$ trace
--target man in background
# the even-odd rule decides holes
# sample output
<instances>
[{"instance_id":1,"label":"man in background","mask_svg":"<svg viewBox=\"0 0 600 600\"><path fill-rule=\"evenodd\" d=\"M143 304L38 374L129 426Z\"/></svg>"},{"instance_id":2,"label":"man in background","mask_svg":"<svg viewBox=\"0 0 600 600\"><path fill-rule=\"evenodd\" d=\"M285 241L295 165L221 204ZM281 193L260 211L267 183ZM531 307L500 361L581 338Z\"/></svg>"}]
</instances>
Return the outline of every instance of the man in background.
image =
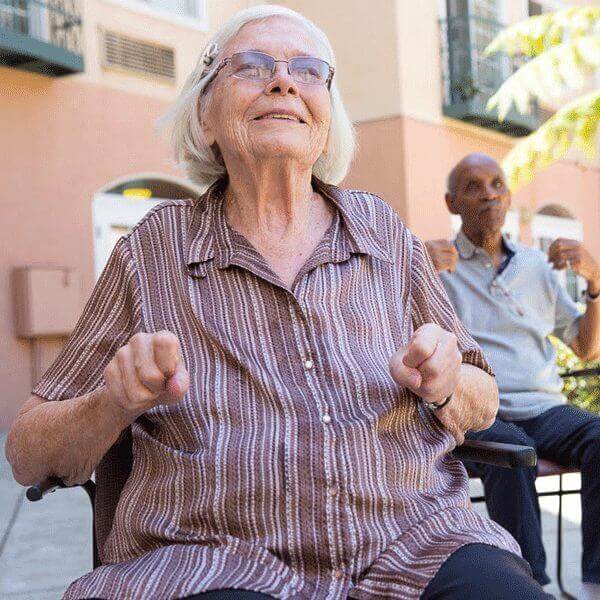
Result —
<instances>
[{"instance_id":1,"label":"man in background","mask_svg":"<svg viewBox=\"0 0 600 600\"><path fill-rule=\"evenodd\" d=\"M511 200L502 168L486 154L471 154L462 159L450 172L445 200L450 213L462 216L462 227L454 241L434 240L425 244L459 317L483 350L496 375L500 394L500 407L496 421L489 430L467 434L466 438L526 445L536 448L539 457L582 470L582 579L600 593L600 417L566 404L556 363L556 352L548 336L552 333L569 345L581 359L590 360L600 356L600 263L577 241L557 238L550 247L547 256L539 250L513 243L501 232ZM543 585L549 583L541 531L540 509L535 487L536 469L507 469L466 462L471 472L482 479L489 516L515 536L539 583ZM569 267L587 281L586 309L583 315L560 283L556 271Z\"/></svg>"}]
</instances>

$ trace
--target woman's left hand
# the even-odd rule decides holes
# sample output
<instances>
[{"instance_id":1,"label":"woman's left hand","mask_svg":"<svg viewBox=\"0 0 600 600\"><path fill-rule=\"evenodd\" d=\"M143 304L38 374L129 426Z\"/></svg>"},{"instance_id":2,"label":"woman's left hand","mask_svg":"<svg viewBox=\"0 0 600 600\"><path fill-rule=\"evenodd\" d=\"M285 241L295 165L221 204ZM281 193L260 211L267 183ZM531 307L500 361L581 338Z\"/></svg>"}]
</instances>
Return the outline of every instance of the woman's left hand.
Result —
<instances>
[{"instance_id":1,"label":"woman's left hand","mask_svg":"<svg viewBox=\"0 0 600 600\"><path fill-rule=\"evenodd\" d=\"M416 330L408 344L398 349L390 359L390 373L397 384L408 389L427 402L439 404L456 391L461 375L462 356L458 348L456 336L433 323L428 323ZM464 433L467 428L463 413L453 398L448 405L436 412L436 416L451 433L460 445L464 440Z\"/></svg>"},{"instance_id":2,"label":"woman's left hand","mask_svg":"<svg viewBox=\"0 0 600 600\"><path fill-rule=\"evenodd\" d=\"M393 378L400 386L408 388L428 403L440 404L455 391L460 379L460 369L462 362L462 356L458 348L456 335L443 329L435 323L427 323L417 329L406 346L399 348L390 359L390 371Z\"/></svg>"}]
</instances>

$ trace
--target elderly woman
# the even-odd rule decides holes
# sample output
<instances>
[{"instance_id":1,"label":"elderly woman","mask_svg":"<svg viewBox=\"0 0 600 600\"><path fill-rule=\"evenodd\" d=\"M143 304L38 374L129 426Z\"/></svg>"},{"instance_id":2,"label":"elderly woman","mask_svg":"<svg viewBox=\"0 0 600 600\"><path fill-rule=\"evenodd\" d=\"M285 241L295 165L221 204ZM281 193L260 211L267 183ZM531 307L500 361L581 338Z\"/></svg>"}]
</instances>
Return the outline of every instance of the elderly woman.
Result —
<instances>
[{"instance_id":1,"label":"elderly woman","mask_svg":"<svg viewBox=\"0 0 600 600\"><path fill-rule=\"evenodd\" d=\"M513 540L501 527L471 511L466 471L449 453L467 431L489 427L497 410L497 388L479 349L457 320L422 245L382 200L368 193L335 188L347 170L353 147L352 129L335 84L333 51L323 32L301 15L278 6L262 6L238 13L214 36L186 84L173 114L175 146L192 179L211 186L199 199L167 201L155 208L117 245L67 345L27 400L10 434L6 450L17 480L25 486L52 474L74 483L87 480L105 453L129 426L133 437L133 466L118 503L111 532L101 551L103 566L72 583L65 598L365 598L545 598Z\"/></svg>"}]
</instances>

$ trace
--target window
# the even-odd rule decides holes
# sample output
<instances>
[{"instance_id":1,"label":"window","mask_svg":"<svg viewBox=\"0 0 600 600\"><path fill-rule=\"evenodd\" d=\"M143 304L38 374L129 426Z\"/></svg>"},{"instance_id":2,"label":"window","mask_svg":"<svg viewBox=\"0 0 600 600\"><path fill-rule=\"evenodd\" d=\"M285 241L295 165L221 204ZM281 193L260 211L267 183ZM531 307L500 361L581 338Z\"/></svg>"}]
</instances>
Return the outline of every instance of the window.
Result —
<instances>
[{"instance_id":1,"label":"window","mask_svg":"<svg viewBox=\"0 0 600 600\"><path fill-rule=\"evenodd\" d=\"M528 12L529 16L537 16L542 14L543 10L541 4L538 2L529 0L528 3Z\"/></svg>"},{"instance_id":2,"label":"window","mask_svg":"<svg viewBox=\"0 0 600 600\"><path fill-rule=\"evenodd\" d=\"M93 221L95 238L94 242L95 268L96 279L100 275L118 239L129 232L138 221L152 208L158 204L161 200L151 199L133 198L111 193L106 194L100 193L95 195L93 203Z\"/></svg>"},{"instance_id":3,"label":"window","mask_svg":"<svg viewBox=\"0 0 600 600\"><path fill-rule=\"evenodd\" d=\"M137 0L137 1L157 10L185 17L201 18L203 17L202 2L198 0Z\"/></svg>"},{"instance_id":4,"label":"window","mask_svg":"<svg viewBox=\"0 0 600 600\"><path fill-rule=\"evenodd\" d=\"M571 218L552 216L545 214L537 214L532 221L532 233L534 241L534 245L542 251L547 252L553 241L560 237L565 238L583 241L583 228L581 222L575 219ZM557 271L559 279L575 302L581 300L581 294L585 287L585 283L581 277L577 276L575 272L569 269Z\"/></svg>"},{"instance_id":5,"label":"window","mask_svg":"<svg viewBox=\"0 0 600 600\"><path fill-rule=\"evenodd\" d=\"M203 31L207 30L206 0L107 0L132 11L173 22L179 25Z\"/></svg>"},{"instance_id":6,"label":"window","mask_svg":"<svg viewBox=\"0 0 600 600\"><path fill-rule=\"evenodd\" d=\"M182 199L198 197L200 191L183 181L180 183L165 176L148 175L129 178L122 182L110 184L106 189L95 194L92 205L92 213L94 232L95 277L100 275L118 239L130 232L137 222L150 210L165 199Z\"/></svg>"}]
</instances>

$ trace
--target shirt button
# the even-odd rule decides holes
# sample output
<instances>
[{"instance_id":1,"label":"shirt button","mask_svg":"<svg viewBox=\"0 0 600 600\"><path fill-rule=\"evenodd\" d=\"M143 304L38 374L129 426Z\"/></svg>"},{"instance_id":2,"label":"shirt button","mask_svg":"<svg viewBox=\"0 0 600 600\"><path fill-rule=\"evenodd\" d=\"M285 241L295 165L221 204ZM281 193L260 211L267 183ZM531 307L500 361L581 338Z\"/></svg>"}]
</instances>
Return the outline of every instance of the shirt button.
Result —
<instances>
[{"instance_id":1,"label":"shirt button","mask_svg":"<svg viewBox=\"0 0 600 600\"><path fill-rule=\"evenodd\" d=\"M339 580L343 578L343 571L339 569L337 569L333 571L333 577L337 580Z\"/></svg>"},{"instance_id":2,"label":"shirt button","mask_svg":"<svg viewBox=\"0 0 600 600\"><path fill-rule=\"evenodd\" d=\"M304 361L304 365L306 369L311 369L314 365L313 361L310 359L308 359Z\"/></svg>"},{"instance_id":3,"label":"shirt button","mask_svg":"<svg viewBox=\"0 0 600 600\"><path fill-rule=\"evenodd\" d=\"M327 491L329 495L329 496L333 497L337 495L338 491L338 490L337 486L333 485L332 485L328 487Z\"/></svg>"},{"instance_id":4,"label":"shirt button","mask_svg":"<svg viewBox=\"0 0 600 600\"><path fill-rule=\"evenodd\" d=\"M332 420L330 415L328 414L324 414L322 417L322 422L326 424L329 424L331 421Z\"/></svg>"}]
</instances>

